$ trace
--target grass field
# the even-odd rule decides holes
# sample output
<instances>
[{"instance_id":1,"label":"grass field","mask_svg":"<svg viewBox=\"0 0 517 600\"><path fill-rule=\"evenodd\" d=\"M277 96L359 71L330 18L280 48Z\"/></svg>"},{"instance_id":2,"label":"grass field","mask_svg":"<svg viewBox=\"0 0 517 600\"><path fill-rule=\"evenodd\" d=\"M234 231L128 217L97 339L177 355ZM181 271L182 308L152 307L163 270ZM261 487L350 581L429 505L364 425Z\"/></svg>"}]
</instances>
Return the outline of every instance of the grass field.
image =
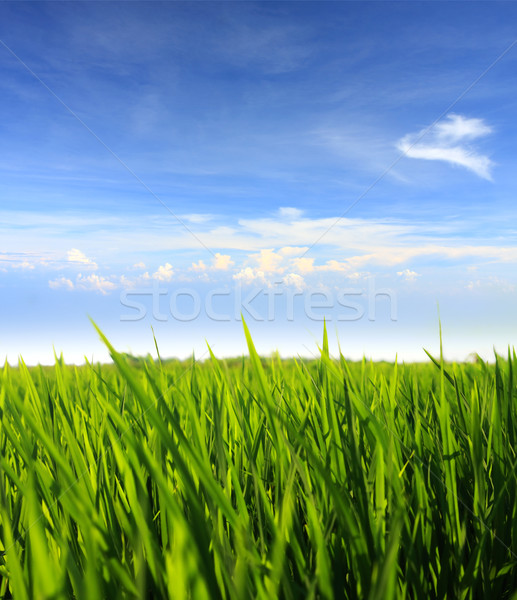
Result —
<instances>
[{"instance_id":1,"label":"grass field","mask_svg":"<svg viewBox=\"0 0 517 600\"><path fill-rule=\"evenodd\" d=\"M142 360L134 361L110 348L115 365L66 366L60 359L53 368L3 367L0 391L0 597L19 600L61 598L268 598L511 598L517 587L517 397L515 352L493 363L445 364L439 358L426 364L349 363L329 357L326 333L318 361L260 359L245 327L250 358L220 362L213 356L204 363Z\"/></svg>"}]
</instances>

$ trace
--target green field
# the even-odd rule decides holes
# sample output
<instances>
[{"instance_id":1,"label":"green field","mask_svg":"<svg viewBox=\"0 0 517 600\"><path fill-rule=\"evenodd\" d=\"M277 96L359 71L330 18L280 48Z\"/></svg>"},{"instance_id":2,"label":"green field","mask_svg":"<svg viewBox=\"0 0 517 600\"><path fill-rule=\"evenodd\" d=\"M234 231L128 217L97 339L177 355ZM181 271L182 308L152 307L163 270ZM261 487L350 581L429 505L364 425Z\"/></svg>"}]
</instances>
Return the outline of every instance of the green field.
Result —
<instances>
[{"instance_id":1,"label":"green field","mask_svg":"<svg viewBox=\"0 0 517 600\"><path fill-rule=\"evenodd\" d=\"M115 365L66 366L61 359L52 367L3 367L0 387L0 597L19 600L70 598L268 598L511 598L517 588L517 400L515 352L493 363L445 364L439 358L426 364L351 363L330 357L325 333L318 361L260 359L246 330L250 358L194 362L135 360L115 352L108 343Z\"/></svg>"}]
</instances>

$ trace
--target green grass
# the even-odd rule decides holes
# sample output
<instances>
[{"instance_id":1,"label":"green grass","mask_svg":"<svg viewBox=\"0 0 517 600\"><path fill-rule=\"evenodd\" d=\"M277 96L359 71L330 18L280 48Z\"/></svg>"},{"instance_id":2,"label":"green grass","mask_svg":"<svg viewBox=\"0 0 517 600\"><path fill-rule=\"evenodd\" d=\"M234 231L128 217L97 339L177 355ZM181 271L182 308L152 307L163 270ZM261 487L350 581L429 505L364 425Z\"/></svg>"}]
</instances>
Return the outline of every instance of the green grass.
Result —
<instances>
[{"instance_id":1,"label":"green grass","mask_svg":"<svg viewBox=\"0 0 517 600\"><path fill-rule=\"evenodd\" d=\"M71 367L58 360L53 368L3 367L0 383L0 597L18 600L72 598L265 598L511 598L517 588L517 400L515 352L490 364L446 364L438 357L434 364L404 365L347 362L330 358L325 334L318 361L260 359L245 326L250 358L220 362L214 356L202 363L135 361L109 347L115 365Z\"/></svg>"}]
</instances>

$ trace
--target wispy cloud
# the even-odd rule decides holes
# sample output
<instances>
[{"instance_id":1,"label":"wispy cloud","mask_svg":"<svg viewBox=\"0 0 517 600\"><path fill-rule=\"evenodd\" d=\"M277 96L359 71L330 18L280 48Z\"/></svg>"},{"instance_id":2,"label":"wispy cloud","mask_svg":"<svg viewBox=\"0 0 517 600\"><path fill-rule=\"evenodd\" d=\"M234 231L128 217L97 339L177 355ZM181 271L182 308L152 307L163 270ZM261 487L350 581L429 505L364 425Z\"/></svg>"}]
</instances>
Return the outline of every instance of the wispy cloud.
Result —
<instances>
[{"instance_id":1,"label":"wispy cloud","mask_svg":"<svg viewBox=\"0 0 517 600\"><path fill-rule=\"evenodd\" d=\"M26 270L33 270L35 265L27 261L23 261L23 262L13 264L12 267L13 268L18 268Z\"/></svg>"},{"instance_id":2,"label":"wispy cloud","mask_svg":"<svg viewBox=\"0 0 517 600\"><path fill-rule=\"evenodd\" d=\"M479 153L472 147L471 142L491 133L492 129L481 119L475 118L467 118L461 115L449 114L445 120L438 123L428 132L424 129L416 133L410 133L399 140L397 144L398 149L405 153L408 158L443 161L469 169L484 179L492 180L491 171L494 163L486 156Z\"/></svg>"},{"instance_id":3,"label":"wispy cloud","mask_svg":"<svg viewBox=\"0 0 517 600\"><path fill-rule=\"evenodd\" d=\"M503 278L500 278L496 276L490 276L483 279L478 279L470 282L465 286L468 290L472 291L477 290L492 289L496 288L503 292L509 293L513 293L516 289L516 285Z\"/></svg>"},{"instance_id":4,"label":"wispy cloud","mask_svg":"<svg viewBox=\"0 0 517 600\"><path fill-rule=\"evenodd\" d=\"M198 224L205 223L210 221L214 218L212 214L198 213L187 214L181 215L182 220L187 221L191 223Z\"/></svg>"},{"instance_id":5,"label":"wispy cloud","mask_svg":"<svg viewBox=\"0 0 517 600\"><path fill-rule=\"evenodd\" d=\"M293 207L280 207L278 212L280 217L287 217L293 219L299 218L303 215L303 211L297 208Z\"/></svg>"}]
</instances>

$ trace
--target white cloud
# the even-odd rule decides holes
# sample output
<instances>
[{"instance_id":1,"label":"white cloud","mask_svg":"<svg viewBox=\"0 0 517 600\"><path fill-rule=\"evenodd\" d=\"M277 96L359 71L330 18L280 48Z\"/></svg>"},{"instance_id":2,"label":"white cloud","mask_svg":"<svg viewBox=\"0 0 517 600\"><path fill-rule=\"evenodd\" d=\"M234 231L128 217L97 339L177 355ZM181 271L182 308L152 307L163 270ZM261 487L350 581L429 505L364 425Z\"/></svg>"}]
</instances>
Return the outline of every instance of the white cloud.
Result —
<instances>
[{"instance_id":1,"label":"white cloud","mask_svg":"<svg viewBox=\"0 0 517 600\"><path fill-rule=\"evenodd\" d=\"M326 261L326 264L321 266L319 270L328 271L345 272L351 270L351 265L346 262L340 262L334 259Z\"/></svg>"},{"instance_id":2,"label":"white cloud","mask_svg":"<svg viewBox=\"0 0 517 600\"><path fill-rule=\"evenodd\" d=\"M280 278L275 278L274 274L265 272L259 269L249 267L245 267L233 275L233 279L244 285L248 285L256 283L270 287L283 283L285 285L294 287L298 290L302 290L305 289L306 285L304 278L300 275L296 273L288 273Z\"/></svg>"},{"instance_id":3,"label":"white cloud","mask_svg":"<svg viewBox=\"0 0 517 600\"><path fill-rule=\"evenodd\" d=\"M263 249L258 253L250 255L250 259L254 261L257 265L257 269L262 272L271 273L280 273L284 271L282 264L284 260L283 256L272 249Z\"/></svg>"},{"instance_id":4,"label":"white cloud","mask_svg":"<svg viewBox=\"0 0 517 600\"><path fill-rule=\"evenodd\" d=\"M473 139L492 133L492 129L484 123L482 119L472 118L467 118L452 113L447 116L448 121L441 121L436 124L435 127L437 137L450 143L455 143L459 141Z\"/></svg>"},{"instance_id":5,"label":"white cloud","mask_svg":"<svg viewBox=\"0 0 517 600\"><path fill-rule=\"evenodd\" d=\"M197 263L193 263L191 268L193 271L202 272L206 271L207 269L207 267L203 260L200 259Z\"/></svg>"},{"instance_id":6,"label":"white cloud","mask_svg":"<svg viewBox=\"0 0 517 600\"><path fill-rule=\"evenodd\" d=\"M248 267L246 267L233 275L233 279L241 283L246 284L250 284L254 282L258 282L265 283L266 279L265 274L262 270L255 269Z\"/></svg>"},{"instance_id":7,"label":"white cloud","mask_svg":"<svg viewBox=\"0 0 517 600\"><path fill-rule=\"evenodd\" d=\"M212 260L212 264L210 266L206 265L204 261L200 259L197 263L193 263L189 270L202 274L206 277L206 272L209 270L225 271L229 270L235 263L231 258L231 256L223 254L216 252Z\"/></svg>"},{"instance_id":8,"label":"white cloud","mask_svg":"<svg viewBox=\"0 0 517 600\"><path fill-rule=\"evenodd\" d=\"M87 266L97 270L97 265L94 261L87 257L84 253L77 249L73 248L67 252L68 258L68 262L79 264L83 266Z\"/></svg>"},{"instance_id":9,"label":"white cloud","mask_svg":"<svg viewBox=\"0 0 517 600\"><path fill-rule=\"evenodd\" d=\"M468 118L454 114L449 114L445 120L438 123L428 131L424 129L415 134L408 134L399 140L397 144L398 149L405 153L407 157L428 160L438 160L461 166L472 171L482 178L491 180L491 170L493 163L487 156L480 154L471 147L468 143L492 132L491 128L484 123L482 119Z\"/></svg>"},{"instance_id":10,"label":"white cloud","mask_svg":"<svg viewBox=\"0 0 517 600\"><path fill-rule=\"evenodd\" d=\"M228 255L223 255L219 253L216 253L213 262L213 268L217 270L227 270L236 263L230 259L232 258Z\"/></svg>"},{"instance_id":11,"label":"white cloud","mask_svg":"<svg viewBox=\"0 0 517 600\"><path fill-rule=\"evenodd\" d=\"M398 277L402 277L407 281L414 281L419 277L422 275L418 273L407 268L402 271L397 272Z\"/></svg>"},{"instance_id":12,"label":"white cloud","mask_svg":"<svg viewBox=\"0 0 517 600\"><path fill-rule=\"evenodd\" d=\"M2 264L20 265L17 270L20 277L24 268L52 268L55 272L44 281L65 275L70 277L77 290L100 282L85 283L80 287L69 273L63 273L63 257L71 246L84 244L84 248L94 248L105 264L109 259L112 271L104 273L108 288L112 285L136 286L148 284L153 278L168 282L173 275L178 281L187 274L197 281L201 280L231 278L235 273L235 280L262 282L276 286L285 275L293 273L302 276L310 286L317 281L334 282L364 277L366 271L385 271L403 273L408 265L418 269L422 258L427 265L441 265L445 262L461 264L464 269L480 264L480 273L490 262L512 267L517 263L517 246L510 233L503 231L501 236L493 237L489 228L484 234L475 218L472 222L407 219L389 219L343 218L336 222L337 216L321 218L301 217L294 221L282 220L275 211L270 217L230 221L232 234L208 237L204 241L219 252L215 258L200 260L193 264L186 262L187 251L193 248L199 251L196 240L178 230L172 236L170 227L147 228L145 223L140 230L136 221L131 237L124 231L110 231L109 239L100 239L98 247L93 245L93 238L80 242L38 237L37 230L18 239L10 232L7 245L12 251L1 254ZM70 251L65 265L87 276L96 265L93 260L75 248ZM118 263L110 260L112 247L127 255L136 251L143 261L135 265L143 270L116 270ZM439 135L443 138L472 137L478 130L471 124L459 121ZM143 259L149 264L158 251L163 266L145 273ZM308 244L323 234L323 242L307 253ZM478 278L479 274L470 274L463 285ZM124 272L126 277L107 276L115 272L119 276ZM22 253L17 243L27 245ZM43 256L39 247L47 248ZM174 270L167 261L174 262ZM23 273L33 274L32 270Z\"/></svg>"},{"instance_id":13,"label":"white cloud","mask_svg":"<svg viewBox=\"0 0 517 600\"><path fill-rule=\"evenodd\" d=\"M157 271L153 274L153 278L160 281L164 281L168 282L172 280L174 273L174 269L170 263L166 263L165 265L159 267Z\"/></svg>"},{"instance_id":14,"label":"white cloud","mask_svg":"<svg viewBox=\"0 0 517 600\"><path fill-rule=\"evenodd\" d=\"M145 263L141 261L134 264L132 268L135 269L144 269L146 268L146 264Z\"/></svg>"},{"instance_id":15,"label":"white cloud","mask_svg":"<svg viewBox=\"0 0 517 600\"><path fill-rule=\"evenodd\" d=\"M138 286L147 284L151 278L151 277L147 271L135 277L126 277L125 275L121 275L119 282L122 287L127 288L133 288Z\"/></svg>"},{"instance_id":16,"label":"white cloud","mask_svg":"<svg viewBox=\"0 0 517 600\"><path fill-rule=\"evenodd\" d=\"M315 270L314 263L315 258L300 257L292 259L292 264L295 269L301 273L306 274L313 272Z\"/></svg>"},{"instance_id":17,"label":"white cloud","mask_svg":"<svg viewBox=\"0 0 517 600\"><path fill-rule=\"evenodd\" d=\"M73 290L74 288L74 284L70 279L63 277L61 277L56 279L52 280L49 281L49 287L52 289L56 289L63 288L69 290Z\"/></svg>"},{"instance_id":18,"label":"white cloud","mask_svg":"<svg viewBox=\"0 0 517 600\"><path fill-rule=\"evenodd\" d=\"M76 282L77 287L81 289L96 291L105 294L113 290L117 287L115 283L102 276L99 276L95 274L84 276L80 273L77 277Z\"/></svg>"},{"instance_id":19,"label":"white cloud","mask_svg":"<svg viewBox=\"0 0 517 600\"><path fill-rule=\"evenodd\" d=\"M290 273L283 277L283 282L285 285L289 285L294 287L298 290L303 290L306 286L304 278L298 274L294 273Z\"/></svg>"},{"instance_id":20,"label":"white cloud","mask_svg":"<svg viewBox=\"0 0 517 600\"><path fill-rule=\"evenodd\" d=\"M256 269L267 274L283 274L290 264L303 273L303 266L310 270L309 264L314 259L304 259L301 255L309 249L307 247L289 246L284 246L278 250L271 248L263 249L256 253L248 254L248 260L256 264Z\"/></svg>"},{"instance_id":21,"label":"white cloud","mask_svg":"<svg viewBox=\"0 0 517 600\"><path fill-rule=\"evenodd\" d=\"M371 277L371 273L367 272L351 272L347 274L347 278L354 281L364 279Z\"/></svg>"}]
</instances>

